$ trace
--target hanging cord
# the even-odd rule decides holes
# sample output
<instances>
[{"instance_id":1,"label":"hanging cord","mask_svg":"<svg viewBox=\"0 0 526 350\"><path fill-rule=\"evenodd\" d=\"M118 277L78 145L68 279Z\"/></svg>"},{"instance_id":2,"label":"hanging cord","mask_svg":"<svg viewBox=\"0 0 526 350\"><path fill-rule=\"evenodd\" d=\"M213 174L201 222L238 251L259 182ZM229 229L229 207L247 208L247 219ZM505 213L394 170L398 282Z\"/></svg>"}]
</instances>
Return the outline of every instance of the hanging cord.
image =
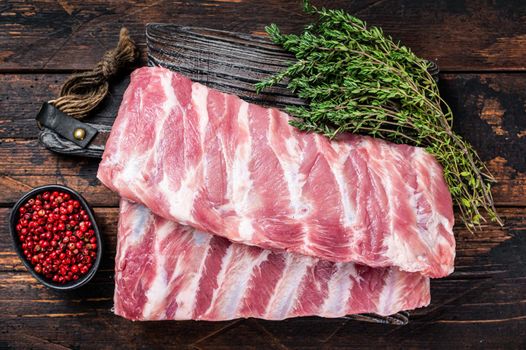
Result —
<instances>
[{"instance_id":1,"label":"hanging cord","mask_svg":"<svg viewBox=\"0 0 526 350\"><path fill-rule=\"evenodd\" d=\"M72 75L63 85L59 97L48 102L63 112L77 119L82 119L100 103L108 93L109 87L109 80L125 68L134 63L138 56L138 52L134 42L130 37L127 29L123 27L120 32L118 44L116 48L106 52L100 62L91 71Z\"/></svg>"}]
</instances>

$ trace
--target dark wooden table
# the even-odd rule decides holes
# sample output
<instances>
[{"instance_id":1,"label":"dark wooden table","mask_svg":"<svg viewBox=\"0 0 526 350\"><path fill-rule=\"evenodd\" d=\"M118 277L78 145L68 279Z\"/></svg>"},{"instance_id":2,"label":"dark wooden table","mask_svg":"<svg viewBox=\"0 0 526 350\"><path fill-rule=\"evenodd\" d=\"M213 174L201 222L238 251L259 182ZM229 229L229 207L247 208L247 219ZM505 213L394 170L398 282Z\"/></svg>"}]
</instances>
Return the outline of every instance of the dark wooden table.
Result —
<instances>
[{"instance_id":1,"label":"dark wooden table","mask_svg":"<svg viewBox=\"0 0 526 350\"><path fill-rule=\"evenodd\" d=\"M51 153L38 144L34 117L41 103L55 96L68 73L91 68L106 50L114 47L120 26L126 26L144 50L144 25L149 22L167 22L260 34L268 23L275 22L287 31L297 31L312 18L301 13L299 1L212 0L206 1L133 1L118 3L103 1L19 1L0 2L0 348L155 348L167 347L218 348L362 348L384 346L392 348L526 348L526 2L519 0L429 0L425 1L387 0L323 1L327 7L341 7L375 25L381 26L391 35L414 49L417 54L436 61L442 69L440 88L456 114L456 130L472 142L499 182L494 188L494 196L506 225L502 228L492 224L484 225L483 231L471 235L459 225L455 231L458 244L455 274L432 282L433 303L428 307L414 312L407 326L391 326L336 319L305 318L276 322L249 319L226 322L155 322L133 323L112 315L113 272L118 198L96 180L97 161L61 156ZM100 271L89 285L73 293L64 294L48 290L31 277L14 253L8 233L7 219L10 206L26 191L36 186L50 183L65 184L79 190L93 205L103 231L106 251Z\"/></svg>"}]
</instances>

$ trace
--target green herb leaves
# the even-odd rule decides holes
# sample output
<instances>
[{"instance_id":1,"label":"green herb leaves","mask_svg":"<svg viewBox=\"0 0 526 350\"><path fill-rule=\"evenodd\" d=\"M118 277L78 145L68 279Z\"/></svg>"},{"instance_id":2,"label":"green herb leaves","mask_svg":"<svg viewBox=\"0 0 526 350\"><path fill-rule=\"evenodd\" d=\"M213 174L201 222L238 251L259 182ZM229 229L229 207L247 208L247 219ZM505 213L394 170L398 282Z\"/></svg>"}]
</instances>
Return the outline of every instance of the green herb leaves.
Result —
<instances>
[{"instance_id":1,"label":"green herb leaves","mask_svg":"<svg viewBox=\"0 0 526 350\"><path fill-rule=\"evenodd\" d=\"M317 9L305 1L305 10L319 15L319 21L306 27L302 35L282 34L277 26L273 24L266 28L273 42L295 55L297 61L283 71L256 85L258 91L288 78L288 88L307 101L307 105L288 107L287 112L296 118L291 124L302 130L321 133L331 138L342 132L349 132L367 134L399 143L407 143L426 148L443 166L445 179L455 202L460 208L462 219L468 228L473 229L488 218L501 223L494 207L489 183L495 181L472 147L452 130L452 112L440 96L437 85L427 70L429 62L416 56L406 47L396 43L379 28L367 27L366 23L340 10Z\"/></svg>"}]
</instances>

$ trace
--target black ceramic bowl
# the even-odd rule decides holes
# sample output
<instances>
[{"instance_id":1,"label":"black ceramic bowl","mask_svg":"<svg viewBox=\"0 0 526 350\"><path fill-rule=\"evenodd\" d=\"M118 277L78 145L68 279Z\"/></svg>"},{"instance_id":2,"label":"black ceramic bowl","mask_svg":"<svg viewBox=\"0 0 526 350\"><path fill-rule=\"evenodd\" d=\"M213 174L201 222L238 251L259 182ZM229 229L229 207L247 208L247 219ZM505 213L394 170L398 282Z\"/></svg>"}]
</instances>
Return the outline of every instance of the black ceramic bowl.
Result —
<instances>
[{"instance_id":1,"label":"black ceramic bowl","mask_svg":"<svg viewBox=\"0 0 526 350\"><path fill-rule=\"evenodd\" d=\"M31 274L40 282L47 287L58 290L70 290L78 288L89 282L96 272L100 264L102 253L102 242L99 230L92 210L84 198L77 192L67 187L60 185L45 185L34 189L28 192L18 200L12 209L10 215L9 226L15 250L22 261ZM47 191L62 191L70 194L72 199L78 200L81 204L83 208L88 214L94 231L97 238L97 256L90 270L76 281L71 281L64 284L59 284L48 280L43 276L36 273L31 264L26 258L23 253L19 239L16 230L16 225L20 216L19 212L19 208L25 204L29 199Z\"/></svg>"}]
</instances>

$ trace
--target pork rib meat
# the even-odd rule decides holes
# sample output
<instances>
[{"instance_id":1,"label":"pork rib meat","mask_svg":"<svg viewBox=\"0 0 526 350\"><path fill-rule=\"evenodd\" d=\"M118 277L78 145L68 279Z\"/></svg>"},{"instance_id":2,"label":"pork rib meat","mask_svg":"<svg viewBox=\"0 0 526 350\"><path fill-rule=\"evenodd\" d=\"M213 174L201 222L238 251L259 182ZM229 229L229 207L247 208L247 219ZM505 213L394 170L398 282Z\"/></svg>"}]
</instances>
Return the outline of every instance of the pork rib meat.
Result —
<instances>
[{"instance_id":1,"label":"pork rib meat","mask_svg":"<svg viewBox=\"0 0 526 350\"><path fill-rule=\"evenodd\" d=\"M288 124L290 117L277 109L250 104L237 97L211 89L164 68L144 67L133 73L105 150L98 174L100 180L123 197L143 204L156 214L173 221L241 243L267 249L279 249L336 262L353 262L374 267L397 267L406 272L419 272L426 276L441 277L453 272L454 251L452 200L443 177L441 165L422 148L394 144L364 136L346 134L333 141L319 134L301 132Z\"/></svg>"},{"instance_id":2,"label":"pork rib meat","mask_svg":"<svg viewBox=\"0 0 526 350\"><path fill-rule=\"evenodd\" d=\"M144 206L121 200L116 261L115 313L131 320L225 320L250 317L279 320L291 317L316 315L326 317L337 317L358 313L374 313L385 315L428 305L430 299L429 278L417 273L402 272L397 268L373 268L352 263L334 263L306 256L285 252L274 252L231 242L224 238L199 231L167 220L153 214Z\"/></svg>"}]
</instances>

